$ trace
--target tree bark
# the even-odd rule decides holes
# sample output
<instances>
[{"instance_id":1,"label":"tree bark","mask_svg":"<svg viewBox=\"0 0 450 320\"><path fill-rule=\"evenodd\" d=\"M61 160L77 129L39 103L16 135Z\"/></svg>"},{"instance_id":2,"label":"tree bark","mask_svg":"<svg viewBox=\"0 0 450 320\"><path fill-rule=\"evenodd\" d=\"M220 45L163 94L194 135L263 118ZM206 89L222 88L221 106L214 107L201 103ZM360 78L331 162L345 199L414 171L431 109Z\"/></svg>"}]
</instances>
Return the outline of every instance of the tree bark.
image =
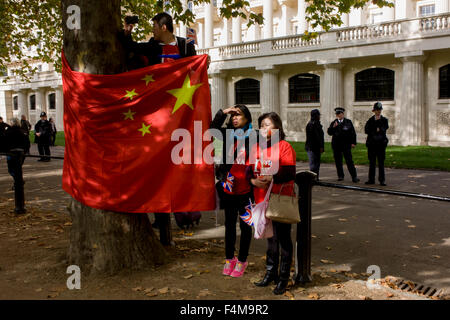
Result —
<instances>
[{"instance_id":1,"label":"tree bark","mask_svg":"<svg viewBox=\"0 0 450 320\"><path fill-rule=\"evenodd\" d=\"M72 199L68 209L72 219L72 226L70 238L69 262L79 266L83 272L88 274L93 273L113 274L125 269L136 270L164 263L166 256L165 251L156 236L149 221L147 214L134 214L120 213L94 209L86 206ZM77 0L61 0L64 54L72 70L93 74L116 74L126 71L125 54L117 35L122 29L120 9L120 0L105 0L99 1ZM75 18L73 11L66 12L68 8L73 5L78 6L80 14L80 29L69 28L67 21Z\"/></svg>"}]
</instances>

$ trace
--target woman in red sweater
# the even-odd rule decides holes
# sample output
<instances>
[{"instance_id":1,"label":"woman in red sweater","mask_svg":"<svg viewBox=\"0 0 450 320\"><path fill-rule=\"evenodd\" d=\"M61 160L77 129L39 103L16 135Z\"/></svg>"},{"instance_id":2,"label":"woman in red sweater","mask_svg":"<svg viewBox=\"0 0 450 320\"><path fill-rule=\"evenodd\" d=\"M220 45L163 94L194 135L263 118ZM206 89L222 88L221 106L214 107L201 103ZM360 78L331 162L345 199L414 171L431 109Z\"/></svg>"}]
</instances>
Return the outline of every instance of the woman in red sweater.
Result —
<instances>
[{"instance_id":1,"label":"woman in red sweater","mask_svg":"<svg viewBox=\"0 0 450 320\"><path fill-rule=\"evenodd\" d=\"M261 141L256 148L253 148L252 155L256 160L253 169L253 176L250 180L254 188L255 204L263 201L268 187L273 179L273 184L272 193L279 194L282 186L281 194L286 195L293 195L294 182L296 171L296 154L292 146L286 141L281 119L278 114L272 112L261 115L258 120L261 137L266 139L267 144ZM285 293L290 275L290 269L292 261L293 251L293 245L291 237L291 224L288 224L272 221L274 233L273 237L268 239L268 247L266 257L266 273L263 279L259 282L254 284L258 286L266 286L273 282L277 284L273 292L278 295ZM281 264L279 264L280 260L280 246L281 248ZM274 134L278 133L278 139Z\"/></svg>"}]
</instances>

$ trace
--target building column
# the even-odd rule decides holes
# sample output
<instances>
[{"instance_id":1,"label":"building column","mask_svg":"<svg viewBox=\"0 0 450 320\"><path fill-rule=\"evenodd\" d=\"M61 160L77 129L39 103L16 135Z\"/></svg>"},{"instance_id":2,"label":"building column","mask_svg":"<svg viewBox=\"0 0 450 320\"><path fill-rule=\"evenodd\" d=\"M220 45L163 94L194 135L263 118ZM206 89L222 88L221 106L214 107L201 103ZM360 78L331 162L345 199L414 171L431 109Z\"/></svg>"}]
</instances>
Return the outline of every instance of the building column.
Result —
<instances>
[{"instance_id":1,"label":"building column","mask_svg":"<svg viewBox=\"0 0 450 320\"><path fill-rule=\"evenodd\" d=\"M186 25L182 22L180 22L179 25L179 36L185 38L186 38L187 33L186 30ZM183 11L186 11L187 9L187 0L181 0L182 8L183 6Z\"/></svg>"},{"instance_id":2,"label":"building column","mask_svg":"<svg viewBox=\"0 0 450 320\"><path fill-rule=\"evenodd\" d=\"M263 0L263 16L264 20L263 31L263 38L265 39L274 37L273 36L273 5L272 0Z\"/></svg>"},{"instance_id":3,"label":"building column","mask_svg":"<svg viewBox=\"0 0 450 320\"><path fill-rule=\"evenodd\" d=\"M436 1L436 14L443 14L449 12L449 1L446 0Z\"/></svg>"},{"instance_id":4,"label":"building column","mask_svg":"<svg viewBox=\"0 0 450 320\"><path fill-rule=\"evenodd\" d=\"M56 116L55 123L58 131L64 131L64 102L63 91L62 86L59 86L55 88L55 96Z\"/></svg>"},{"instance_id":5,"label":"building column","mask_svg":"<svg viewBox=\"0 0 450 320\"><path fill-rule=\"evenodd\" d=\"M242 42L242 38L241 21L241 17L239 16L237 17L233 17L232 20L232 42L233 44Z\"/></svg>"},{"instance_id":6,"label":"building column","mask_svg":"<svg viewBox=\"0 0 450 320\"><path fill-rule=\"evenodd\" d=\"M20 119L22 115L25 115L28 120L29 118L29 114L28 110L29 110L28 106L27 91L25 90L19 90L18 93L18 110L15 112L16 116Z\"/></svg>"},{"instance_id":7,"label":"building column","mask_svg":"<svg viewBox=\"0 0 450 320\"><path fill-rule=\"evenodd\" d=\"M198 29L197 36L198 44L199 48L205 48L204 32L203 28L204 24L202 22L198 22Z\"/></svg>"},{"instance_id":8,"label":"building column","mask_svg":"<svg viewBox=\"0 0 450 320\"><path fill-rule=\"evenodd\" d=\"M399 130L400 134L400 143L403 145L420 145L425 143L425 129L424 120L427 118L424 101L424 68L423 63L426 58L423 54L414 53L414 55L406 53L401 53L396 55L397 58L401 58L403 63L402 86L400 113L400 126Z\"/></svg>"},{"instance_id":9,"label":"building column","mask_svg":"<svg viewBox=\"0 0 450 320\"><path fill-rule=\"evenodd\" d=\"M38 118L40 114L40 113L46 110L45 107L45 90L42 88L37 88L39 89L35 90L36 100L36 114Z\"/></svg>"},{"instance_id":10,"label":"building column","mask_svg":"<svg viewBox=\"0 0 450 320\"><path fill-rule=\"evenodd\" d=\"M276 36L286 36L290 34L290 30L289 26L290 22L288 17L287 14L287 1L285 0L278 0L279 5L281 6L281 10L282 14L280 23L279 34Z\"/></svg>"},{"instance_id":11,"label":"building column","mask_svg":"<svg viewBox=\"0 0 450 320\"><path fill-rule=\"evenodd\" d=\"M207 48L213 47L214 38L213 35L213 11L215 7L212 3L205 3L205 7L204 11L205 15L205 36L204 47Z\"/></svg>"},{"instance_id":12,"label":"building column","mask_svg":"<svg viewBox=\"0 0 450 320\"><path fill-rule=\"evenodd\" d=\"M343 24L342 27L349 27L349 15L348 13L344 13L343 15L342 13L342 20Z\"/></svg>"},{"instance_id":13,"label":"building column","mask_svg":"<svg viewBox=\"0 0 450 320\"><path fill-rule=\"evenodd\" d=\"M298 0L297 14L298 28L298 34L302 34L307 30L306 13L306 7L305 0Z\"/></svg>"},{"instance_id":14,"label":"building column","mask_svg":"<svg viewBox=\"0 0 450 320\"><path fill-rule=\"evenodd\" d=\"M12 117L13 112L12 91L0 91L0 116L2 116L4 122L9 122L9 121L13 116Z\"/></svg>"},{"instance_id":15,"label":"building column","mask_svg":"<svg viewBox=\"0 0 450 320\"><path fill-rule=\"evenodd\" d=\"M335 117L334 109L337 107L344 107L344 101L342 77L342 70L343 64L339 63L325 63L324 66L324 87L320 89L321 103L321 117L324 123L324 126L328 126Z\"/></svg>"},{"instance_id":16,"label":"building column","mask_svg":"<svg viewBox=\"0 0 450 320\"><path fill-rule=\"evenodd\" d=\"M383 14L385 17L384 21L391 21L395 20L396 17L395 12L395 7L386 7L382 9L384 10Z\"/></svg>"},{"instance_id":17,"label":"building column","mask_svg":"<svg viewBox=\"0 0 450 320\"><path fill-rule=\"evenodd\" d=\"M280 116L280 112L279 85L278 76L279 70L271 66L266 67L268 68L262 68L256 69L262 71L262 81L260 93L261 104L261 108L263 113L270 112L277 112Z\"/></svg>"},{"instance_id":18,"label":"building column","mask_svg":"<svg viewBox=\"0 0 450 320\"><path fill-rule=\"evenodd\" d=\"M395 3L395 9L394 7L395 15L395 20L397 20L406 19L414 15L414 10L415 2L408 0L396 0Z\"/></svg>"},{"instance_id":19,"label":"building column","mask_svg":"<svg viewBox=\"0 0 450 320\"><path fill-rule=\"evenodd\" d=\"M362 23L362 9L353 9L349 14L349 26L360 26Z\"/></svg>"},{"instance_id":20,"label":"building column","mask_svg":"<svg viewBox=\"0 0 450 320\"><path fill-rule=\"evenodd\" d=\"M219 70L216 72L211 74L212 78L211 94L212 96L212 116L214 116L219 109L223 109L228 107L227 96L227 83L226 79L227 75L225 71Z\"/></svg>"},{"instance_id":21,"label":"building column","mask_svg":"<svg viewBox=\"0 0 450 320\"><path fill-rule=\"evenodd\" d=\"M223 26L221 38L221 44L223 45L227 45L231 43L232 43L231 32L231 23L230 19L224 19L223 22Z\"/></svg>"}]
</instances>

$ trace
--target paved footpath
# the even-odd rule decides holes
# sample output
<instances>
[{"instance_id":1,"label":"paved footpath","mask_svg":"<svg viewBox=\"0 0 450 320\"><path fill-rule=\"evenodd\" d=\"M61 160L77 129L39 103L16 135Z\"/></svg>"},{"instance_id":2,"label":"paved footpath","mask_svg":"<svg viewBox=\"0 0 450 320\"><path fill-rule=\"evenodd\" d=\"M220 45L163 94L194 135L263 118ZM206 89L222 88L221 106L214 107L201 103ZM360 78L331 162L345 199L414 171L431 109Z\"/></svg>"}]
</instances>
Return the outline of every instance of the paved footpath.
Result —
<instances>
[{"instance_id":1,"label":"paved footpath","mask_svg":"<svg viewBox=\"0 0 450 320\"><path fill-rule=\"evenodd\" d=\"M312 253L313 268L317 270L323 268L345 269L356 273L366 272L369 265L378 265L381 270L381 278L389 275L401 277L415 282L450 291L450 206L448 202L378 194L316 186L313 190ZM41 207L67 214L65 209L70 198L61 188L62 168L63 161L37 162L35 158L27 158L24 164L26 207ZM386 175L387 189L439 195L450 197L450 172L419 170L388 169ZM223 211L217 212L204 212L200 225L194 231L194 238L207 238L224 239ZM12 179L7 172L5 158L0 161L0 211L7 205L3 199L13 202ZM321 164L321 181L336 182L336 172L333 164ZM264 255L267 243L263 240L253 240L251 248L252 253ZM363 186L367 178L368 166L357 166L358 174L361 182L356 185ZM52 147L52 155L62 156L64 151L63 147ZM297 162L298 171L308 169L307 163ZM346 170L346 177L343 183L353 185ZM36 155L36 145L33 144L31 152ZM320 260L328 260L329 264L323 264ZM174 231L178 228L172 219ZM295 226L292 234L295 236Z\"/></svg>"}]
</instances>

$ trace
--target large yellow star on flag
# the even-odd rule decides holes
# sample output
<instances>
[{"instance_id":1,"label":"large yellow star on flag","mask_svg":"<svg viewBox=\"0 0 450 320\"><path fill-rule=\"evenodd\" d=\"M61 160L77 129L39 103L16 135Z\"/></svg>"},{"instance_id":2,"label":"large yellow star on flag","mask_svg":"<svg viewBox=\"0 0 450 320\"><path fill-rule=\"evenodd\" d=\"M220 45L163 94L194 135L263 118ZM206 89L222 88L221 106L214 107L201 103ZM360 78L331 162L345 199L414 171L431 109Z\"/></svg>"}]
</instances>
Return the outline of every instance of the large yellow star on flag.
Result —
<instances>
[{"instance_id":1,"label":"large yellow star on flag","mask_svg":"<svg viewBox=\"0 0 450 320\"><path fill-rule=\"evenodd\" d=\"M148 86L148 83L151 82L155 82L154 78L153 80L153 75L146 75L145 77L140 80L142 80L146 82L146 86Z\"/></svg>"},{"instance_id":2,"label":"large yellow star on flag","mask_svg":"<svg viewBox=\"0 0 450 320\"><path fill-rule=\"evenodd\" d=\"M151 126L151 125L150 123L147 127L144 122L143 124L142 122L142 128L137 130L142 132L142 136L146 136L144 135L148 133L149 134L151 133L149 129Z\"/></svg>"},{"instance_id":3,"label":"large yellow star on flag","mask_svg":"<svg viewBox=\"0 0 450 320\"><path fill-rule=\"evenodd\" d=\"M179 108L185 104L191 108L193 111L194 107L192 101L193 96L195 92L203 83L192 85L191 84L189 75L187 75L181 88L169 90L167 92L171 94L177 98L177 100L173 109L172 114L174 114Z\"/></svg>"},{"instance_id":4,"label":"large yellow star on flag","mask_svg":"<svg viewBox=\"0 0 450 320\"><path fill-rule=\"evenodd\" d=\"M130 108L128 111L128 112L123 113L121 114L125 115L125 119L123 120L131 119L129 120L134 120L134 114L136 114L136 112L132 112Z\"/></svg>"},{"instance_id":5,"label":"large yellow star on flag","mask_svg":"<svg viewBox=\"0 0 450 320\"><path fill-rule=\"evenodd\" d=\"M127 94L123 97L127 98L131 98L129 99L132 100L134 96L135 96L139 94L134 91L137 89L133 89L132 91L125 90Z\"/></svg>"}]
</instances>

